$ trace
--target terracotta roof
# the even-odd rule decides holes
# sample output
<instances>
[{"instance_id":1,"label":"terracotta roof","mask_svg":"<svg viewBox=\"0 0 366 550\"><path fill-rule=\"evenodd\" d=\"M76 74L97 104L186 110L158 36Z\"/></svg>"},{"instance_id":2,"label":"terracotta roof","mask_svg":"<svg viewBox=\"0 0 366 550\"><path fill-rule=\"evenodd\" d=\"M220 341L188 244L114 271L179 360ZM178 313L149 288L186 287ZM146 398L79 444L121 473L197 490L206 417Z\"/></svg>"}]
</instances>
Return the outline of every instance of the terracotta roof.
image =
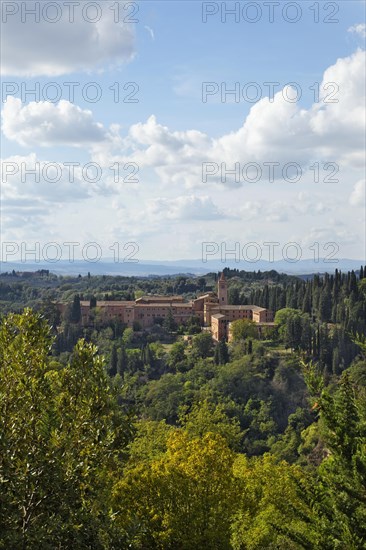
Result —
<instances>
[{"instance_id":1,"label":"terracotta roof","mask_svg":"<svg viewBox=\"0 0 366 550\"><path fill-rule=\"evenodd\" d=\"M134 304L136 308L140 309L145 308L152 308L157 307L172 308L172 309L184 307L182 308L191 308L192 310L192 303L185 303L187 302L181 303L163 303L155 302L157 303L152 303L148 304L144 303L140 303Z\"/></svg>"},{"instance_id":2,"label":"terracotta roof","mask_svg":"<svg viewBox=\"0 0 366 550\"><path fill-rule=\"evenodd\" d=\"M138 302L145 301L149 302L154 301L167 302L174 301L178 301L180 302L185 300L182 296L176 295L167 296L163 295L144 295L146 296L142 296L135 301Z\"/></svg>"},{"instance_id":3,"label":"terracotta roof","mask_svg":"<svg viewBox=\"0 0 366 550\"><path fill-rule=\"evenodd\" d=\"M250 305L223 305L217 304L217 307L213 308L214 309L218 309L226 311L235 310L251 310L256 312L261 311L265 311L266 308L258 307L260 306Z\"/></svg>"},{"instance_id":4,"label":"terracotta roof","mask_svg":"<svg viewBox=\"0 0 366 550\"><path fill-rule=\"evenodd\" d=\"M147 303L131 301L97 301L97 307L134 307L141 308L146 307L151 308L155 307L174 308L178 308L182 307L187 308L192 308L192 302L159 302ZM90 301L81 301L80 305L85 307L90 305Z\"/></svg>"},{"instance_id":5,"label":"terracotta roof","mask_svg":"<svg viewBox=\"0 0 366 550\"><path fill-rule=\"evenodd\" d=\"M135 305L135 301L97 301L97 307L106 307L125 306L130 306ZM83 306L88 306L90 305L90 301L80 301L80 305Z\"/></svg>"},{"instance_id":6,"label":"terracotta roof","mask_svg":"<svg viewBox=\"0 0 366 550\"><path fill-rule=\"evenodd\" d=\"M216 293L210 291L210 292L204 294L199 296L193 300L196 300L194 301L214 296L216 296Z\"/></svg>"}]
</instances>

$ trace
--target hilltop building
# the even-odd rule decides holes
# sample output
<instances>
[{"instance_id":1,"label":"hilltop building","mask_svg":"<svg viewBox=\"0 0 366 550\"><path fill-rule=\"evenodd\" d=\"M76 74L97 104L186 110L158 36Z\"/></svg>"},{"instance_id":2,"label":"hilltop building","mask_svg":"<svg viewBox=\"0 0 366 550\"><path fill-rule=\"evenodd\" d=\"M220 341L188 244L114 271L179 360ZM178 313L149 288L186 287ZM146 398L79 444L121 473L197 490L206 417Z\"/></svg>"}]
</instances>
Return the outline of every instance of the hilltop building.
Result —
<instances>
[{"instance_id":1,"label":"hilltop building","mask_svg":"<svg viewBox=\"0 0 366 550\"><path fill-rule=\"evenodd\" d=\"M193 317L199 318L202 327L210 327L213 338L218 341L223 338L230 339L230 322L240 319L248 319L257 323L259 332L266 326L273 326L273 311L254 305L228 305L228 289L227 282L222 272L218 281L218 292L208 292L186 303L182 296L143 296L133 301L98 301L96 306L103 321L117 320L129 327L133 327L136 322L143 329L148 328L171 315L178 324L185 324ZM81 319L84 326L91 325L93 317L93 309L88 301L81 301Z\"/></svg>"}]
</instances>

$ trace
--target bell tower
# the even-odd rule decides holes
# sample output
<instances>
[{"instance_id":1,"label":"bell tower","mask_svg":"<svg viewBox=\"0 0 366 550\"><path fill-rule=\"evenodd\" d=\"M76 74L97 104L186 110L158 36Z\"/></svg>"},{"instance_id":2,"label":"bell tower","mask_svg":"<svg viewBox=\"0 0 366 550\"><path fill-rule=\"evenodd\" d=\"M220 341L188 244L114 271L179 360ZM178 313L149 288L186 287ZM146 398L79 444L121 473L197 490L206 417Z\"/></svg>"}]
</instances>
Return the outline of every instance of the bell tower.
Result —
<instances>
[{"instance_id":1,"label":"bell tower","mask_svg":"<svg viewBox=\"0 0 366 550\"><path fill-rule=\"evenodd\" d=\"M228 295L227 282L225 278L224 273L222 272L219 278L218 285L218 294L219 304L222 305L228 305Z\"/></svg>"}]
</instances>

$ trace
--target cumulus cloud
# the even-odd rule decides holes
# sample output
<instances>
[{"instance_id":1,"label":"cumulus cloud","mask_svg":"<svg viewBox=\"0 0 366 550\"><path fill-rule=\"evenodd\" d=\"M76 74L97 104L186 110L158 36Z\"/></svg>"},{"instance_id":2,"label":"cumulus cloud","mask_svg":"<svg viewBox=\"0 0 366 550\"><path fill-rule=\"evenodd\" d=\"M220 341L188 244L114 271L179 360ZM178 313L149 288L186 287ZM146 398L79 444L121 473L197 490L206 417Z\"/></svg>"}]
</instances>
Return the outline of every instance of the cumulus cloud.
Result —
<instances>
[{"instance_id":1,"label":"cumulus cloud","mask_svg":"<svg viewBox=\"0 0 366 550\"><path fill-rule=\"evenodd\" d=\"M351 56L341 59L326 70L320 88L320 101L307 109L301 109L297 103L289 102L286 98L292 94L286 89L276 94L272 103L267 97L262 99L252 107L243 124L239 129L215 139L197 130L178 131L172 130L158 122L155 116L150 116L145 123L140 122L131 126L127 136L111 145L95 145L93 154L103 165L115 161L134 161L140 166L153 168L161 181L168 184L175 183L184 184L189 188L216 183L232 186L241 186L245 180L243 172L248 163L259 163L260 169L264 171L263 162L278 162L281 166L275 177L281 180L282 168L287 162L297 162L305 171L314 161L335 162L344 167L363 167L365 141L364 130L365 108L364 100L365 86L365 52L358 50ZM239 177L229 174L223 177L222 162L226 170L233 170L238 162L240 172ZM212 163L212 176L204 180L205 163Z\"/></svg>"},{"instance_id":2,"label":"cumulus cloud","mask_svg":"<svg viewBox=\"0 0 366 550\"><path fill-rule=\"evenodd\" d=\"M87 7L87 2L82 0L73 8L61 1L53 2L28 2L8 2L9 7L3 5L2 46L2 74L7 75L32 77L41 75L55 76L82 71L88 72L108 66L115 67L131 60L134 55L134 45L133 4L123 1L116 2L108 0L90 3L98 5ZM36 10L36 15L30 15L29 10Z\"/></svg>"},{"instance_id":3,"label":"cumulus cloud","mask_svg":"<svg viewBox=\"0 0 366 550\"><path fill-rule=\"evenodd\" d=\"M67 145L79 147L106 139L106 133L102 124L95 122L91 111L82 109L65 100L61 100L57 105L46 101L38 102L32 102L23 106L21 100L13 97L8 97L2 112L2 130L7 138L18 143L23 146L42 146Z\"/></svg>"},{"instance_id":4,"label":"cumulus cloud","mask_svg":"<svg viewBox=\"0 0 366 550\"><path fill-rule=\"evenodd\" d=\"M354 33L358 34L362 39L366 38L366 24L364 23L360 24L357 24L352 26L348 28L348 32Z\"/></svg>"},{"instance_id":5,"label":"cumulus cloud","mask_svg":"<svg viewBox=\"0 0 366 550\"><path fill-rule=\"evenodd\" d=\"M82 187L83 182L78 181L71 184L65 174L56 182L51 182L55 175L55 170L51 169L42 176L42 171L48 163L38 161L35 154L30 154L26 156L13 156L1 160L1 195L2 227L9 237L9 231L13 239L23 230L28 238L37 234L44 234L46 220L67 202L72 202L88 197L88 190ZM26 175L27 170L35 171L34 175ZM49 228L46 233L49 234Z\"/></svg>"},{"instance_id":6,"label":"cumulus cloud","mask_svg":"<svg viewBox=\"0 0 366 550\"><path fill-rule=\"evenodd\" d=\"M70 167L63 164L38 159L34 152L24 156L17 155L2 159L1 166L2 198L4 206L9 201L20 201L20 203L39 200L44 205L57 203L62 204L86 199L98 191L98 186L85 179L82 173L82 166L76 167Z\"/></svg>"},{"instance_id":7,"label":"cumulus cloud","mask_svg":"<svg viewBox=\"0 0 366 550\"><path fill-rule=\"evenodd\" d=\"M120 127L116 124L107 130L93 119L92 113L63 100L56 105L48 102L32 103L22 106L19 99L9 97L3 111L3 131L7 137L23 145L62 145L85 146L89 151L93 160L106 168L116 162L123 163L134 162L142 169L152 169L162 183L184 185L188 188L204 187L215 184L231 187L239 187L253 180L253 168L247 169L251 162L258 164L259 181L269 181L269 168L263 163L278 163L273 172L274 178L280 181L283 177L283 167L289 162L299 164L304 175L314 162L335 162L343 168L361 169L364 162L365 139L364 132L365 52L357 50L352 56L340 59L325 71L320 88L320 101L307 109L301 109L297 103L290 102L285 98L292 94L287 89L276 94L272 103L267 97L262 99L252 107L242 126L230 133L214 138L198 130L177 131L161 124L153 114L146 121L133 124L125 136L120 135ZM235 169L237 174L229 173Z\"/></svg>"},{"instance_id":8,"label":"cumulus cloud","mask_svg":"<svg viewBox=\"0 0 366 550\"><path fill-rule=\"evenodd\" d=\"M172 220L217 220L226 216L213 202L210 196L199 196L192 195L188 196L182 196L170 199L164 198L158 198L151 201L148 212L154 216L158 215L158 216Z\"/></svg>"},{"instance_id":9,"label":"cumulus cloud","mask_svg":"<svg viewBox=\"0 0 366 550\"><path fill-rule=\"evenodd\" d=\"M80 170L75 170L75 182L70 184L70 175L62 168L63 177L55 185L43 179L37 182L30 177L25 185L18 172L2 187L7 202L5 214L9 224L18 223L25 227L50 211L73 201L83 201L113 193L117 197L121 196L127 207L115 211L118 231L130 235L147 238L170 230L184 233L187 224L204 234L212 219L225 232L247 232L258 225L250 222L261 219L259 232L273 232L274 227L290 221L307 235L315 220L323 218L346 202L351 206L361 206L364 200L364 183L359 181L364 157L364 113L363 90L364 52L357 51L352 56L339 60L323 74L321 101L306 109L285 100L282 92L276 95L272 103L266 97L252 107L242 126L230 133L214 138L196 129L181 131L169 128L151 115L146 121L133 124L124 136L116 123L107 129L94 120L92 113L65 101L56 104L44 102L24 105L12 96L4 106L3 131L6 137L24 146L40 146L69 145L86 148L94 162L98 162L104 169L104 177L94 184L86 182ZM263 169L263 162L298 162L304 171L315 162L337 162L344 171L338 174L340 182L333 197L329 196L329 187L304 194L292 186L277 183L275 192L269 191L270 186L246 185L228 173L226 179L222 179L221 162L231 171L238 162L241 169L246 163L257 162ZM121 183L116 183L110 170L114 162L125 163L134 162L140 169L133 197L122 193ZM201 166L205 161L216 167L218 172L204 182ZM37 160L34 154L25 157L12 157L6 160L25 163L30 170ZM151 182L154 171L162 187L149 187L148 193L156 195L148 201L144 182ZM202 193L192 191L186 195L174 196L174 184L189 189L201 188ZM351 238L346 229L342 230L338 225L337 240L346 242ZM15 201L25 201L34 198L33 209L24 203L16 213ZM316 225L311 237L325 238ZM230 194L222 195L221 186L232 188ZM337 88L325 89L327 83L337 83ZM338 102L328 104L329 92ZM314 182L313 170L308 181ZM354 189L346 186L355 183ZM330 222L324 219L321 226Z\"/></svg>"},{"instance_id":10,"label":"cumulus cloud","mask_svg":"<svg viewBox=\"0 0 366 550\"><path fill-rule=\"evenodd\" d=\"M200 221L221 220L235 217L235 214L218 207L212 198L207 195L202 196L193 194L174 197L157 197L138 201L138 207L135 203L127 209L123 199L116 199L112 201L112 208L119 213L127 224L137 222L137 225L151 228L155 225L163 225L167 222L184 222L188 221L193 222Z\"/></svg>"},{"instance_id":11,"label":"cumulus cloud","mask_svg":"<svg viewBox=\"0 0 366 550\"><path fill-rule=\"evenodd\" d=\"M62 214L66 209L75 209L79 211L87 211L93 199L100 200L103 196L107 202L110 194L115 193L115 188L109 185L103 171L98 174L94 171L85 170L85 165L77 163L70 167L68 163L52 162L39 159L34 152L24 156L16 155L1 159L1 194L2 228L8 235L23 235L26 239L31 235L51 235L56 216L61 220L61 226L65 230Z\"/></svg>"},{"instance_id":12,"label":"cumulus cloud","mask_svg":"<svg viewBox=\"0 0 366 550\"><path fill-rule=\"evenodd\" d=\"M359 180L354 186L354 187L349 199L349 203L353 206L361 206L365 208L366 206L365 185L365 180Z\"/></svg>"},{"instance_id":13,"label":"cumulus cloud","mask_svg":"<svg viewBox=\"0 0 366 550\"><path fill-rule=\"evenodd\" d=\"M293 211L296 215L300 214L304 215L305 214L315 216L331 211L330 205L334 206L334 200L331 196L327 196L326 199L327 204L324 204L322 198L318 195L311 194L301 191L297 196L293 204L287 204L288 209Z\"/></svg>"},{"instance_id":14,"label":"cumulus cloud","mask_svg":"<svg viewBox=\"0 0 366 550\"><path fill-rule=\"evenodd\" d=\"M365 52L359 50L349 57L338 59L336 63L325 71L321 87L320 102L313 107L310 119L310 128L316 142L324 153L328 151L335 151L342 162L353 163L358 161L362 166L364 159L365 137L364 123L365 119Z\"/></svg>"}]
</instances>

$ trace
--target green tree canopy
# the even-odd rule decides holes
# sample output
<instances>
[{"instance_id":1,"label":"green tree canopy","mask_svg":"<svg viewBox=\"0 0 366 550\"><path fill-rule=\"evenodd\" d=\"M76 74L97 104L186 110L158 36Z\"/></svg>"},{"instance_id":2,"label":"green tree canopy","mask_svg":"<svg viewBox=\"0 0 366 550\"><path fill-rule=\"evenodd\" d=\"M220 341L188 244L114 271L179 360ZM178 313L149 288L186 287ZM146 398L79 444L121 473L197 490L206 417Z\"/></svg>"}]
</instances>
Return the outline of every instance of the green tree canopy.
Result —
<instances>
[{"instance_id":1,"label":"green tree canopy","mask_svg":"<svg viewBox=\"0 0 366 550\"><path fill-rule=\"evenodd\" d=\"M258 338L258 331L255 323L248 319L239 319L234 321L230 324L230 328L233 341L235 342L249 338Z\"/></svg>"},{"instance_id":2,"label":"green tree canopy","mask_svg":"<svg viewBox=\"0 0 366 550\"><path fill-rule=\"evenodd\" d=\"M115 532L106 495L121 464L131 430L130 426L118 408L116 400L110 389L103 361L94 346L81 340L75 348L70 362L63 368L49 361L52 344L49 328L44 320L29 309L21 315L11 314L3 320L0 330L0 477L1 483L0 506L0 529L3 548L47 549L62 548L103 548L106 541L112 541Z\"/></svg>"},{"instance_id":3,"label":"green tree canopy","mask_svg":"<svg viewBox=\"0 0 366 550\"><path fill-rule=\"evenodd\" d=\"M203 332L193 338L192 347L193 352L196 357L205 358L210 356L212 352L213 348L213 342L211 334L207 332Z\"/></svg>"}]
</instances>

